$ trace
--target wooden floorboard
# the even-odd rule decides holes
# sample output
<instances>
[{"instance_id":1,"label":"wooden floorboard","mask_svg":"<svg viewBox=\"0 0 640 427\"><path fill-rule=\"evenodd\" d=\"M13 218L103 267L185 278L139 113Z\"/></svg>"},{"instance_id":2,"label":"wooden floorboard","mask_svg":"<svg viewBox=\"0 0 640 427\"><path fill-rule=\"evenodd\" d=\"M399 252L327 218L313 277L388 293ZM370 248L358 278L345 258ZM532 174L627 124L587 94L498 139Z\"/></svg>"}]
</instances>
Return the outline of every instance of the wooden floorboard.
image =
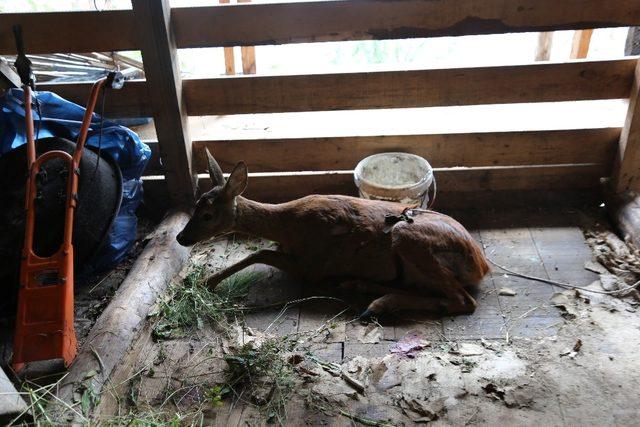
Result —
<instances>
[{"instance_id":1,"label":"wooden floorboard","mask_svg":"<svg viewBox=\"0 0 640 427\"><path fill-rule=\"evenodd\" d=\"M335 362L357 356L380 357L389 354L391 345L411 334L416 334L437 345L452 341L488 339L537 338L554 334L562 319L558 310L550 304L550 298L561 289L551 285L508 275L496 268L486 277L473 294L479 304L477 310L471 315L441 318L422 313L403 313L380 320L381 325L364 325L354 319L360 309L368 304L370 296L357 296L356 301L341 302L326 297L343 297L324 288L312 287L271 268L261 266L256 268L264 273L260 282L250 291L249 302L256 305L288 301L298 301L285 310L279 306L253 312L247 315L247 325L255 330L282 335L298 332L308 343L307 348L325 360ZM584 261L591 259L591 253L578 226L578 216L570 213L528 208L505 212L487 211L452 211L451 214L467 227L489 258L518 272L583 285L591 283L596 275L584 269ZM240 259L262 245L259 240L229 242L225 256L227 265ZM514 291L515 295L500 295L502 289Z\"/></svg>"},{"instance_id":2,"label":"wooden floorboard","mask_svg":"<svg viewBox=\"0 0 640 427\"><path fill-rule=\"evenodd\" d=\"M246 324L257 336L264 332L297 340L303 353L307 351L325 362L340 363L357 357L382 358L388 356L399 341L407 341L417 336L428 342L433 349L448 351L461 341L539 339L555 335L564 321L559 310L551 304L550 298L561 289L548 284L506 275L496 267L482 282L474 294L479 306L473 314L444 318L425 313L401 313L379 319L379 323L362 324L354 318L372 297L357 294L354 302L345 294L331 293L328 287L317 287L270 267L258 265L250 268L259 274L259 278L251 288L247 300L247 304L270 306L246 314ZM592 257L579 226L579 213L543 208L528 209L456 211L449 212L468 228L488 257L514 270L540 277L586 285L596 276L584 269L584 262ZM155 343L151 339L152 324L148 324L141 332L126 362L117 368L108 386L122 395L128 393L132 379L139 381L140 401L162 401L170 390L179 391L180 387L189 386L190 376L206 377L211 384L220 383L224 370L215 370L204 359L215 357L204 350L216 346L220 337L219 333L205 328L196 335ZM272 242L235 236L210 243L207 251L201 254L209 269L216 270L239 261L254 251L272 246ZM235 407L227 405L208 412L204 424L237 426L259 424L263 417L242 399ZM300 401L288 402L291 409L286 425L320 425L319 415ZM97 413L106 415L116 412L121 406L114 393L103 398ZM510 288L516 295L500 295L501 288Z\"/></svg>"}]
</instances>

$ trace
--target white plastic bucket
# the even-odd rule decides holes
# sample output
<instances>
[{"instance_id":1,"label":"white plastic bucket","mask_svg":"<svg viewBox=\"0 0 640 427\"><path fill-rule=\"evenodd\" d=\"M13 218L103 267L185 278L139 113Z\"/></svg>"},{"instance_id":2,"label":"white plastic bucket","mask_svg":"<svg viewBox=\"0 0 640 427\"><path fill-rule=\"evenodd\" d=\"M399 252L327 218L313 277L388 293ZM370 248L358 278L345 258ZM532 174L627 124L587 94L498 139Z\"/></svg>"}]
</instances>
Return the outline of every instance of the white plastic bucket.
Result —
<instances>
[{"instance_id":1,"label":"white plastic bucket","mask_svg":"<svg viewBox=\"0 0 640 427\"><path fill-rule=\"evenodd\" d=\"M432 167L427 160L419 156L407 153L395 152L377 154L367 157L359 162L354 172L354 180L359 191L360 197L368 199L381 200L417 205L422 208L430 208L435 198L435 180ZM429 189L433 186L434 190L431 199L429 195Z\"/></svg>"}]
</instances>

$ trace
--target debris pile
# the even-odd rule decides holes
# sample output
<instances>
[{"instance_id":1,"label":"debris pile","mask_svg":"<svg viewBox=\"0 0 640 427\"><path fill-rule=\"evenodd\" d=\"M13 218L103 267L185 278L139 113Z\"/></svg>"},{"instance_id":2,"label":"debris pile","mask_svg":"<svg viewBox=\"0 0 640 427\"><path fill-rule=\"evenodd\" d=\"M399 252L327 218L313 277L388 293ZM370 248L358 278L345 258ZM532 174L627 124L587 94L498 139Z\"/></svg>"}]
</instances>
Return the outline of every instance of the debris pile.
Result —
<instances>
[{"instance_id":1,"label":"debris pile","mask_svg":"<svg viewBox=\"0 0 640 427\"><path fill-rule=\"evenodd\" d=\"M640 284L640 250L630 243L625 243L612 232L599 230L597 231L586 231L585 235L587 242L590 246L598 263L587 262L585 268L600 275L600 284L603 289L620 297L631 296L640 302L640 292L636 289Z\"/></svg>"}]
</instances>

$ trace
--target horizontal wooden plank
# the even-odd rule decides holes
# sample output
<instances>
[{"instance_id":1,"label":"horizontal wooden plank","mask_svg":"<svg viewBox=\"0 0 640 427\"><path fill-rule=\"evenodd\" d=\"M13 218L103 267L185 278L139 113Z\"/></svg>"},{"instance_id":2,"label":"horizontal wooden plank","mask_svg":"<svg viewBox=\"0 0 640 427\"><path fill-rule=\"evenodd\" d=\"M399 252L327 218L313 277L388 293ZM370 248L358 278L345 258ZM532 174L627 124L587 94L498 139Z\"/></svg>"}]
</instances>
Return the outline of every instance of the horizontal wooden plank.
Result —
<instances>
[{"instance_id":1,"label":"horizontal wooden plank","mask_svg":"<svg viewBox=\"0 0 640 427\"><path fill-rule=\"evenodd\" d=\"M598 188L586 188L588 189L560 190L514 190L459 192L439 192L435 205L435 209L441 212L457 214L462 210L471 209L475 210L482 209L494 210L498 207L504 209L530 208L532 206L557 206L581 208L587 205L595 206L603 201L602 195ZM152 215L161 219L165 211L170 207L164 182L156 180L151 182L147 181L144 194L145 202L141 208L145 210L145 214ZM273 202L278 200L269 200Z\"/></svg>"},{"instance_id":2,"label":"horizontal wooden plank","mask_svg":"<svg viewBox=\"0 0 640 427\"><path fill-rule=\"evenodd\" d=\"M15 43L12 31L12 26L19 23L22 27L25 49L28 54L75 52L113 51L132 50L136 49L137 39L133 14L131 10L105 11L52 12L36 13L8 13L0 14L0 54L16 54Z\"/></svg>"},{"instance_id":3,"label":"horizontal wooden plank","mask_svg":"<svg viewBox=\"0 0 640 427\"><path fill-rule=\"evenodd\" d=\"M520 167L457 168L435 169L439 197L447 197L447 194L491 191L534 190L554 190L598 189L600 178L609 174L609 167L604 165L588 165L577 165ZM249 183L245 195L250 198L262 201L280 201L289 200L311 194L339 194L356 195L356 188L353 182L353 174L349 171L327 173L250 174ZM166 193L166 186L163 177L145 178L145 192L149 191L156 199ZM202 175L199 181L199 189L204 192L210 188L210 180Z\"/></svg>"},{"instance_id":4,"label":"horizontal wooden plank","mask_svg":"<svg viewBox=\"0 0 640 427\"><path fill-rule=\"evenodd\" d=\"M472 68L352 73L278 76L246 76L183 80L183 88L189 115L200 115L340 110L512 103L627 98L629 95L636 58L620 60L560 63Z\"/></svg>"},{"instance_id":5,"label":"horizontal wooden plank","mask_svg":"<svg viewBox=\"0 0 640 427\"><path fill-rule=\"evenodd\" d=\"M135 81L127 81L121 90L109 90L106 95L105 106L105 116L110 117L148 117L152 116L152 108L148 101L146 82L142 80ZM51 91L68 100L83 106L86 104L92 85L91 83L45 83L37 85L37 91Z\"/></svg>"},{"instance_id":6,"label":"horizontal wooden plank","mask_svg":"<svg viewBox=\"0 0 640 427\"><path fill-rule=\"evenodd\" d=\"M516 66L379 72L283 76L246 76L183 80L183 90L189 115L201 115L342 110L511 103L608 99L627 98L630 92L636 58L618 60L540 64ZM107 97L111 116L150 116L152 112L145 81L128 81L122 91L115 91ZM51 90L72 101L84 105L91 83L39 84L38 90Z\"/></svg>"},{"instance_id":7,"label":"horizontal wooden plank","mask_svg":"<svg viewBox=\"0 0 640 427\"><path fill-rule=\"evenodd\" d=\"M458 168L435 170L439 193L456 192L515 190L551 190L593 188L599 186L599 178L608 174L607 168L601 165L585 165L581 166L564 166L473 168ZM263 200L291 199L310 194L356 194L352 172L344 173L322 173L298 175L293 174L283 175L251 176L246 193L247 197ZM207 188L208 178L200 187Z\"/></svg>"},{"instance_id":8,"label":"horizontal wooden plank","mask_svg":"<svg viewBox=\"0 0 640 427\"><path fill-rule=\"evenodd\" d=\"M427 158L434 168L464 166L468 167L596 163L611 164L620 134L620 128L591 129L455 134L307 138L255 140L194 141L194 166L197 172L206 172L205 146L213 153L224 172L230 172L237 161L244 160L253 172L308 171L353 169L362 158L376 153L397 151L413 153ZM160 168L149 171L159 172Z\"/></svg>"},{"instance_id":9,"label":"horizontal wooden plank","mask_svg":"<svg viewBox=\"0 0 640 427\"><path fill-rule=\"evenodd\" d=\"M581 29L640 25L640 6L635 2L602 2L598 0L565 0L560 8L554 0L484 0L481 6L474 0L442 0L437 2L420 0L351 0L265 4L247 4L203 7L173 8L171 19L175 29L177 45L181 48L192 47L276 44L285 43L375 39L394 39L570 29ZM34 54L45 53L126 50L136 49L135 21L131 10L91 11L0 14L0 54L15 54L15 48L11 28L15 24L22 24L27 52Z\"/></svg>"},{"instance_id":10,"label":"horizontal wooden plank","mask_svg":"<svg viewBox=\"0 0 640 427\"><path fill-rule=\"evenodd\" d=\"M544 31L640 25L640 4L636 2L604 2L600 0L563 0L560 4L555 0L444 0L436 1L414 0L352 0L293 3L259 4L180 8L172 9L172 21L175 27L178 47L228 46L371 39L395 39L536 31Z\"/></svg>"}]
</instances>

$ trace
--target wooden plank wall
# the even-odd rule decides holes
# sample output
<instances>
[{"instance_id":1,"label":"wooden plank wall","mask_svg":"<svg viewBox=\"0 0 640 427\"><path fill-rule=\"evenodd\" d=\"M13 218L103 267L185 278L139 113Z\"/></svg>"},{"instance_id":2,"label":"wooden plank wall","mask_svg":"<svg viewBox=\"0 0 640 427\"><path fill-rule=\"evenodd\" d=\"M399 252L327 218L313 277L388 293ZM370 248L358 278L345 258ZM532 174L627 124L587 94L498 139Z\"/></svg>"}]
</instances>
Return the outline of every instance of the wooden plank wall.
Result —
<instances>
[{"instance_id":1,"label":"wooden plank wall","mask_svg":"<svg viewBox=\"0 0 640 427\"><path fill-rule=\"evenodd\" d=\"M614 177L625 176L620 182L634 181L640 173L629 166L637 153L636 108L624 129L577 129L573 130L434 135L381 135L369 137L298 138L259 140L213 140L193 142L193 169L191 165L186 115L238 114L539 102L629 98L632 91L637 58L615 60L550 63L520 66L282 76L246 76L181 80L175 76L176 88L172 97L166 97L164 109L174 110L175 120L166 121L158 108L157 82L127 82L123 91L113 93L108 100L109 111L118 116L152 115L166 126L159 143L152 142L152 150L167 157L163 163L154 157L148 173L167 175L173 201L183 200L180 188L189 193L186 177L203 170L203 148L212 148L226 172L236 160L245 159L254 171L248 193L260 199L289 198L315 192L354 192L350 171L361 157L386 150L407 151L428 156L436 168L440 190L445 192L472 191L596 188L600 177L609 175L615 163ZM394 39L535 31L574 30L640 25L640 3L591 0L565 0L559 8L556 0L443 0L435 2L418 0L357 0L259 4L251 3L167 9L165 3L135 0L153 10L164 7L163 17L167 38L165 58L145 63L149 75L163 76L175 59L175 49L214 46L224 47L345 40ZM21 22L26 36L27 51L41 53L143 49L149 52L151 44L137 28L158 25L134 20L134 11L0 14L0 54L14 53L10 25ZM41 85L41 89L52 90L83 105L89 85L68 83ZM162 177L149 180L149 189L166 187ZM137 14L138 20L152 20L154 14Z\"/></svg>"}]
</instances>

